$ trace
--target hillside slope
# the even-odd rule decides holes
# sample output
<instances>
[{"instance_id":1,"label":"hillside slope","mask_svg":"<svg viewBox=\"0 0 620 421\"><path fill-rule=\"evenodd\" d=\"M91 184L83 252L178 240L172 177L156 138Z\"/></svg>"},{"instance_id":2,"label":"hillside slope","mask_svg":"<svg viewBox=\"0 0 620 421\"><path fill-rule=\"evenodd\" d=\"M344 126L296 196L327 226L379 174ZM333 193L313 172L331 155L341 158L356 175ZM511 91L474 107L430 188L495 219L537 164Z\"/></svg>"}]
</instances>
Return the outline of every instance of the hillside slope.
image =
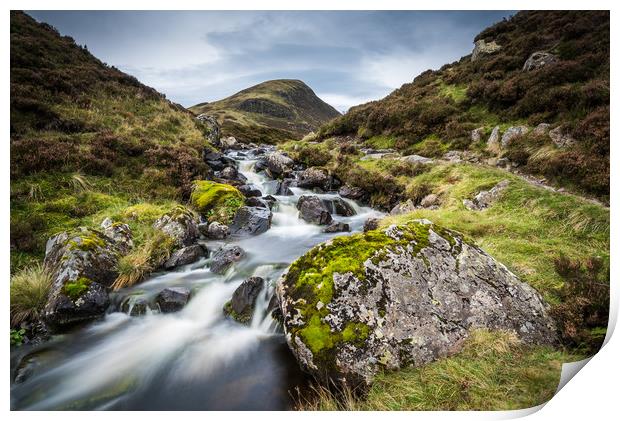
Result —
<instances>
[{"instance_id":1,"label":"hillside slope","mask_svg":"<svg viewBox=\"0 0 620 421\"><path fill-rule=\"evenodd\" d=\"M536 11L522 12L483 31L476 37L474 53L434 71L427 71L381 100L360 105L321 128L320 137L355 136L365 140L370 146L393 147L401 151L439 157L449 150L474 150L486 157L507 157L513 165L526 172L544 176L557 184L606 201L609 196L609 13L604 11ZM510 126L526 126L529 132L516 137L499 151L495 148L487 148L487 141L494 128L498 127L500 139ZM538 130L531 130L541 123L550 124ZM546 133L554 129L555 142Z\"/></svg>"},{"instance_id":2,"label":"hillside slope","mask_svg":"<svg viewBox=\"0 0 620 421\"><path fill-rule=\"evenodd\" d=\"M204 113L216 116L221 125L224 135L232 135L243 141L258 141L266 143L273 143L284 140L298 139L310 132L316 130L319 126L336 117L341 116L339 112L316 96L312 89L300 80L291 80L283 79L267 81L243 90L227 98L215 102L198 104L189 108L193 112L198 115Z\"/></svg>"},{"instance_id":3,"label":"hillside slope","mask_svg":"<svg viewBox=\"0 0 620 421\"><path fill-rule=\"evenodd\" d=\"M130 76L101 62L69 37L63 37L51 26L36 21L23 12L11 12L11 132L10 136L11 198L11 243L12 271L32 260L42 256L47 238L55 232L82 224L100 223L99 212L149 200L179 200L188 196L191 180L204 177L210 169L202 162L201 153L206 144L205 135L208 130L187 110L166 100L164 96Z\"/></svg>"}]
</instances>

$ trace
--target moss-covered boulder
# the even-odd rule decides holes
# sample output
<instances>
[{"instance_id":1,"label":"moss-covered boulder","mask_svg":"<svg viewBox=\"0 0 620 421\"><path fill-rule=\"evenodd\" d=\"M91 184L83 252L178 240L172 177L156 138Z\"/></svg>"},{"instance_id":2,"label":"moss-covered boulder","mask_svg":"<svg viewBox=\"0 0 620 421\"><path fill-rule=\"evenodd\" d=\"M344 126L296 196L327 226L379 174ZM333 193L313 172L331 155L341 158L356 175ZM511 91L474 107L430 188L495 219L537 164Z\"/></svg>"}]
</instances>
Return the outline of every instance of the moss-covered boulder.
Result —
<instances>
[{"instance_id":1,"label":"moss-covered boulder","mask_svg":"<svg viewBox=\"0 0 620 421\"><path fill-rule=\"evenodd\" d=\"M158 218L153 224L153 228L161 231L175 239L177 247L182 247L189 246L195 243L199 236L198 224L196 223L197 217L193 212L186 208L180 205L175 207L170 211Z\"/></svg>"},{"instance_id":2,"label":"moss-covered boulder","mask_svg":"<svg viewBox=\"0 0 620 421\"><path fill-rule=\"evenodd\" d=\"M117 242L100 231L88 228L81 228L74 231L63 232L51 238L48 242L46 248L45 265L47 269L53 276L53 284L43 314L44 321L53 331L61 331L75 324L97 318L104 314L109 304L109 299L107 289L117 276L117 263L124 250Z\"/></svg>"},{"instance_id":3,"label":"moss-covered boulder","mask_svg":"<svg viewBox=\"0 0 620 421\"><path fill-rule=\"evenodd\" d=\"M321 380L345 381L353 385L369 383L379 369L397 369L410 364L421 365L455 352L473 327L514 331L526 343L544 344L556 342L555 326L540 295L481 249L465 241L460 235L422 219L406 224L335 239L317 246L293 263L278 281L277 290L287 342L302 368Z\"/></svg>"},{"instance_id":4,"label":"moss-covered boulder","mask_svg":"<svg viewBox=\"0 0 620 421\"><path fill-rule=\"evenodd\" d=\"M238 189L233 186L206 180L194 182L193 190L191 196L191 204L197 211L207 216L210 222L216 221L227 225L230 223L236 212L244 203L244 196Z\"/></svg>"}]
</instances>

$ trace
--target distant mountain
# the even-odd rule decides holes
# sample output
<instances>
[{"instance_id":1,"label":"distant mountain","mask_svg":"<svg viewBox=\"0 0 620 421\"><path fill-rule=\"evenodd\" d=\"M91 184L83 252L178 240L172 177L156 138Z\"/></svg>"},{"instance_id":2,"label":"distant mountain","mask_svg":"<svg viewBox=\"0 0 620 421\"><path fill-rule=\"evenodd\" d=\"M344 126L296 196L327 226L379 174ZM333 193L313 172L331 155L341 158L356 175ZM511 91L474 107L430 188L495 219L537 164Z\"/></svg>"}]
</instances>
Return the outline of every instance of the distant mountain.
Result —
<instances>
[{"instance_id":1,"label":"distant mountain","mask_svg":"<svg viewBox=\"0 0 620 421\"><path fill-rule=\"evenodd\" d=\"M243 141L274 143L284 140L299 139L308 133L315 130L321 125L340 115L338 111L323 101L302 81L283 79L267 81L243 90L227 98L215 102L198 104L188 108L197 115L204 113L216 116L222 127L223 135L232 135Z\"/></svg>"},{"instance_id":2,"label":"distant mountain","mask_svg":"<svg viewBox=\"0 0 620 421\"><path fill-rule=\"evenodd\" d=\"M608 11L530 11L519 13L482 31L476 38L472 53L435 71L427 71L380 100L353 107L344 115L323 126L319 137L354 136L364 140L369 144L395 148L403 152L439 156L451 149L481 151L487 150L486 142L496 126L500 137L511 127L524 126L530 131L500 151L500 155L507 158L526 172L543 176L559 184L606 200L609 196L610 42L610 17ZM532 130L542 123L538 130Z\"/></svg>"}]
</instances>

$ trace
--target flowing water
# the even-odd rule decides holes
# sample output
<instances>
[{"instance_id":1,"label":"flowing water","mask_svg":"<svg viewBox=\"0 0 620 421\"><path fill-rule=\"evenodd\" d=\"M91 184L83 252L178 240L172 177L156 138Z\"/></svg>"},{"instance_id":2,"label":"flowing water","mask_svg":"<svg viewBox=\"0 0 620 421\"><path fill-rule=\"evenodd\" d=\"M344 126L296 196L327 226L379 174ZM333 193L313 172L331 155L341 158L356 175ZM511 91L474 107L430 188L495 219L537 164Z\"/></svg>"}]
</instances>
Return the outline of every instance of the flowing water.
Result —
<instances>
[{"instance_id":1,"label":"flowing water","mask_svg":"<svg viewBox=\"0 0 620 421\"><path fill-rule=\"evenodd\" d=\"M54 336L51 340L38 346L17 348L11 356L12 376L18 371L27 374L11 385L11 405L13 409L47 410L52 409L169 410L274 410L291 408L291 391L305 380L267 308L276 280L289 264L313 246L335 235L322 233L322 227L309 224L298 218L296 203L300 195L306 193L317 194L293 187L294 196L276 196L277 202L273 209L272 228L257 236L205 242L211 252L224 243L236 243L246 251L247 256L224 275L210 273L208 257L173 271L154 274L148 281L113 294L111 308L103 319L69 333ZM258 298L250 326L241 325L224 317L222 307L242 281L252 275L264 277L266 284ZM192 290L192 297L186 307L177 313L161 314L153 310L142 316L132 317L118 310L125 304L130 308L137 296L151 301L162 289L172 286L186 286ZM241 173L265 195L274 193L275 183L254 170L255 160L232 152ZM349 223L353 232L360 231L366 218L378 216L378 212L345 199L358 213L351 217L334 216L334 220ZM337 194L319 194L325 199Z\"/></svg>"}]
</instances>

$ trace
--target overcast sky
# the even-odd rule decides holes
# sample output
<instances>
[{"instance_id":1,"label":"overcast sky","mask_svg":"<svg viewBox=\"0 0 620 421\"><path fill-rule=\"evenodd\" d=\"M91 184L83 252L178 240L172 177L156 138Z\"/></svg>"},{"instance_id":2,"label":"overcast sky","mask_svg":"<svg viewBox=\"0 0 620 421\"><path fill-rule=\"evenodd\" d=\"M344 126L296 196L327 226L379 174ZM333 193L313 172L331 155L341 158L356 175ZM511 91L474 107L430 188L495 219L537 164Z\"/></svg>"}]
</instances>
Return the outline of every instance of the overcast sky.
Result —
<instances>
[{"instance_id":1,"label":"overcast sky","mask_svg":"<svg viewBox=\"0 0 620 421\"><path fill-rule=\"evenodd\" d=\"M286 78L303 80L324 100L343 112L353 105L381 98L427 69L436 69L471 52L474 38L482 29L514 13L497 11L429 12L346 12L192 11L177 12L133 11L33 11L28 13L36 19L53 25L64 35L69 35L103 61L136 77L142 82L166 94L168 98L185 106L223 98L249 86L271 79Z\"/></svg>"}]
</instances>

